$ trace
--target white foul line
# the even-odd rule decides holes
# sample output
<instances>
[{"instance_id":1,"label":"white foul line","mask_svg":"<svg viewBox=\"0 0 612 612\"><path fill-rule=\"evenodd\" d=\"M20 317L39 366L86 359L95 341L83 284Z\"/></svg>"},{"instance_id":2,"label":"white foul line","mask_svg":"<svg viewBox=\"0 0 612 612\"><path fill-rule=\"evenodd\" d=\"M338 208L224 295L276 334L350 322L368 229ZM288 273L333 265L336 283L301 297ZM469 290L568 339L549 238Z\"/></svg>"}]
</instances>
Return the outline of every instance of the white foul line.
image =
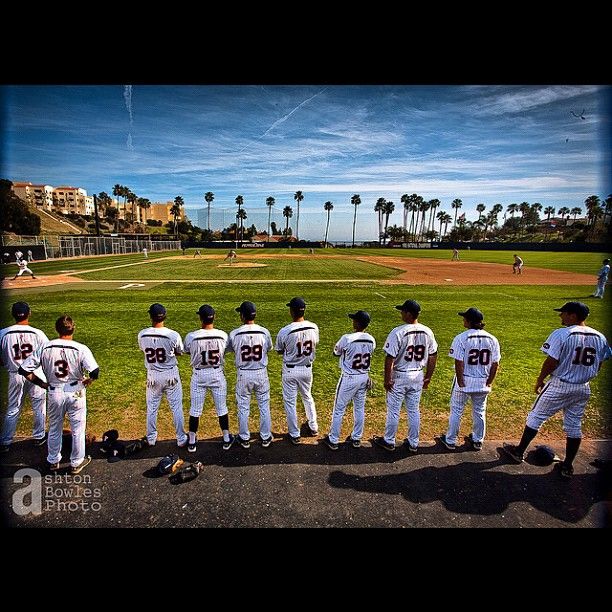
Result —
<instances>
[{"instance_id":1,"label":"white foul line","mask_svg":"<svg viewBox=\"0 0 612 612\"><path fill-rule=\"evenodd\" d=\"M375 292L375 294L385 299L386 299L386 296L383 295L377 292Z\"/></svg>"}]
</instances>

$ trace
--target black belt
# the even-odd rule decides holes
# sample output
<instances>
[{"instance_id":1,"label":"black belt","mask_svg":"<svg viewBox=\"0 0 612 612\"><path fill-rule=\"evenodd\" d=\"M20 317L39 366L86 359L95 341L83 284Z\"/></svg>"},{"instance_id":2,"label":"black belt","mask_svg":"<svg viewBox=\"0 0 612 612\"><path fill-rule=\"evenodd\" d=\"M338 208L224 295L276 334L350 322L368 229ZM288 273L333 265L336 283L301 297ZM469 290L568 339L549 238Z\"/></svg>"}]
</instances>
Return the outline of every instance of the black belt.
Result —
<instances>
[{"instance_id":1,"label":"black belt","mask_svg":"<svg viewBox=\"0 0 612 612\"><path fill-rule=\"evenodd\" d=\"M79 381L74 381L76 382L68 383L69 386L75 386L77 385ZM51 390L55 390L57 388L52 386L51 386L47 387Z\"/></svg>"},{"instance_id":2,"label":"black belt","mask_svg":"<svg viewBox=\"0 0 612 612\"><path fill-rule=\"evenodd\" d=\"M203 370L212 369L218 369L222 366L210 366L212 367L204 368L195 368L195 370L199 371Z\"/></svg>"},{"instance_id":3,"label":"black belt","mask_svg":"<svg viewBox=\"0 0 612 612\"><path fill-rule=\"evenodd\" d=\"M312 367L312 364L308 364L303 366L300 366L300 364L291 364L285 363L285 365L287 368L304 367L308 368Z\"/></svg>"}]
</instances>

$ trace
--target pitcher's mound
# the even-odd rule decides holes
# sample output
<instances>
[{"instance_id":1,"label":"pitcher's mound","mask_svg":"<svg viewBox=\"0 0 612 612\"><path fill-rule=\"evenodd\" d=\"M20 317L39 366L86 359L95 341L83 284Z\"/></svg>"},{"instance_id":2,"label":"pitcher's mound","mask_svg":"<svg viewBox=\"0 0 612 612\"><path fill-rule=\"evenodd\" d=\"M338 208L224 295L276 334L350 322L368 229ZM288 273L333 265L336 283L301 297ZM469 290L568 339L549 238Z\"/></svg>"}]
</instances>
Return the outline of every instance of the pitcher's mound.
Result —
<instances>
[{"instance_id":1,"label":"pitcher's mound","mask_svg":"<svg viewBox=\"0 0 612 612\"><path fill-rule=\"evenodd\" d=\"M267 267L267 264L256 263L250 262L237 262L232 264L226 263L220 264L216 267L231 268L256 268Z\"/></svg>"}]
</instances>

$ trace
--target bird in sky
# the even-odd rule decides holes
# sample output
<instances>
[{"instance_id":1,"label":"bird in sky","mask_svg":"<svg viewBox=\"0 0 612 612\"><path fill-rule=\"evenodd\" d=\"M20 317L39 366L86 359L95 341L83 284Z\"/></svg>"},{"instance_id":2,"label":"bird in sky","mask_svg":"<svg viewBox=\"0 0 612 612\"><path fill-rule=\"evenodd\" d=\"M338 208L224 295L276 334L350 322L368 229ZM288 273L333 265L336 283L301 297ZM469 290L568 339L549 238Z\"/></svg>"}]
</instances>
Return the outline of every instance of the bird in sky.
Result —
<instances>
[{"instance_id":1,"label":"bird in sky","mask_svg":"<svg viewBox=\"0 0 612 612\"><path fill-rule=\"evenodd\" d=\"M581 113L579 115L575 113L572 111L570 111L571 115L577 118L581 118L582 120L586 120L585 116L584 115L585 109L583 109Z\"/></svg>"}]
</instances>

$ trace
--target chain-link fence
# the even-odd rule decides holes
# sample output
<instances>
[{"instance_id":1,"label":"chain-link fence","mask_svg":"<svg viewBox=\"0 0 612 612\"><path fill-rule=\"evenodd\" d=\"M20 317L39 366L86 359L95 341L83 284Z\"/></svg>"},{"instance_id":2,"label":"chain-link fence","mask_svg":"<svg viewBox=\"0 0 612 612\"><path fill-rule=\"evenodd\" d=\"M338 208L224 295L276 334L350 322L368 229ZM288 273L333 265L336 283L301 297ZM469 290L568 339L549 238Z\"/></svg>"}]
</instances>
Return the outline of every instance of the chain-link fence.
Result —
<instances>
[{"instance_id":1,"label":"chain-link fence","mask_svg":"<svg viewBox=\"0 0 612 612\"><path fill-rule=\"evenodd\" d=\"M31 247L36 259L49 259L63 257L75 257L92 255L119 254L125 254L142 252L145 247L149 252L156 251L181 250L181 243L177 240L160 240L152 239L147 233L142 236L128 238L120 237L72 236L22 236L4 235L0 236L2 246L12 255L18 249L23 250Z\"/></svg>"}]
</instances>

